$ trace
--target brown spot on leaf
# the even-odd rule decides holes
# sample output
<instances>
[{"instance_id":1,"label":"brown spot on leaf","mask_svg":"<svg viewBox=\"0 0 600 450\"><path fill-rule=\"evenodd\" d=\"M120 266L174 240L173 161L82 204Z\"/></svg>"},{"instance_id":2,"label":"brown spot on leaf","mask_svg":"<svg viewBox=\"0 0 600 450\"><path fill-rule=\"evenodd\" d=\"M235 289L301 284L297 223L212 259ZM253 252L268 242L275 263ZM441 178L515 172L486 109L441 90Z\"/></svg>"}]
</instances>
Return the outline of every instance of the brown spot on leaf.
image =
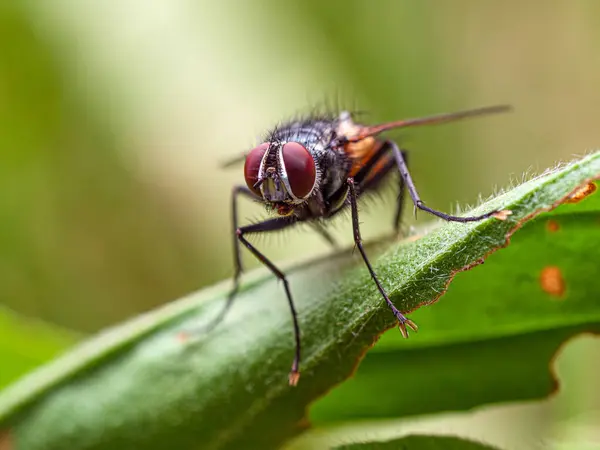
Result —
<instances>
[{"instance_id":1,"label":"brown spot on leaf","mask_svg":"<svg viewBox=\"0 0 600 450\"><path fill-rule=\"evenodd\" d=\"M12 444L12 440L9 431L1 430L0 431L0 450L13 450L14 448Z\"/></svg>"},{"instance_id":2,"label":"brown spot on leaf","mask_svg":"<svg viewBox=\"0 0 600 450\"><path fill-rule=\"evenodd\" d=\"M540 284L543 290L547 293L553 296L560 297L564 294L566 287L564 279L561 271L558 267L554 266L548 266L543 269L540 274Z\"/></svg>"},{"instance_id":3,"label":"brown spot on leaf","mask_svg":"<svg viewBox=\"0 0 600 450\"><path fill-rule=\"evenodd\" d=\"M557 232L560 228L560 224L555 220L550 219L550 220L547 221L546 226L547 230L550 232Z\"/></svg>"},{"instance_id":4,"label":"brown spot on leaf","mask_svg":"<svg viewBox=\"0 0 600 450\"><path fill-rule=\"evenodd\" d=\"M307 429L311 427L311 423L307 416L303 416L297 423L297 427L298 425L299 429L303 430Z\"/></svg>"},{"instance_id":5,"label":"brown spot on leaf","mask_svg":"<svg viewBox=\"0 0 600 450\"><path fill-rule=\"evenodd\" d=\"M576 190L565 199L565 203L577 203L579 202L596 191L597 187L595 183L590 182Z\"/></svg>"},{"instance_id":6,"label":"brown spot on leaf","mask_svg":"<svg viewBox=\"0 0 600 450\"><path fill-rule=\"evenodd\" d=\"M190 339L190 335L187 333L183 331L178 333L177 333L176 337L179 342L184 343L186 342Z\"/></svg>"}]
</instances>

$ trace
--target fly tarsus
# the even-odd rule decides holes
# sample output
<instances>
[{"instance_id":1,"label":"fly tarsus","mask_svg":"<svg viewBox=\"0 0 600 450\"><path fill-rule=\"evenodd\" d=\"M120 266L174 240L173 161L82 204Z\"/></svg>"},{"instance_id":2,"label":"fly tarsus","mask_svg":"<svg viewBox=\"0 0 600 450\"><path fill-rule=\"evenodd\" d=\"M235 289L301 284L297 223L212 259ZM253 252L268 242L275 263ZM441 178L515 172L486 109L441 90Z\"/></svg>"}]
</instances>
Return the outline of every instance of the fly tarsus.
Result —
<instances>
[{"instance_id":1,"label":"fly tarsus","mask_svg":"<svg viewBox=\"0 0 600 450\"><path fill-rule=\"evenodd\" d=\"M414 331L414 332L418 332L418 326L411 320L401 314L399 315L403 318L402 319L397 316L398 320L398 327L403 337L406 339L410 336L409 335L407 328L408 327Z\"/></svg>"}]
</instances>

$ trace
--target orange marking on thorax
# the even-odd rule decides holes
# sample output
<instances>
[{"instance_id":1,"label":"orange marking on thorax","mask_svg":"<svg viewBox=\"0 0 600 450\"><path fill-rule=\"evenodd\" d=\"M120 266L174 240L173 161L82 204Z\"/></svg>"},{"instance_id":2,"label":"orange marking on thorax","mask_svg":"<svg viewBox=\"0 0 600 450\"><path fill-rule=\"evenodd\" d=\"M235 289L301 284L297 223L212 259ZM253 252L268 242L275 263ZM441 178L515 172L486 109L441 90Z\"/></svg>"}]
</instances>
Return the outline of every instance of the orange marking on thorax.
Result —
<instances>
[{"instance_id":1,"label":"orange marking on thorax","mask_svg":"<svg viewBox=\"0 0 600 450\"><path fill-rule=\"evenodd\" d=\"M373 166L365 178L364 183L368 183L382 171L387 166L390 161L394 159L394 155L389 153L378 160Z\"/></svg>"},{"instance_id":2,"label":"orange marking on thorax","mask_svg":"<svg viewBox=\"0 0 600 450\"><path fill-rule=\"evenodd\" d=\"M353 164L349 176L353 177L360 170L379 148L380 146L374 137L368 137L356 142L352 142L345 144L344 151L353 162Z\"/></svg>"}]
</instances>

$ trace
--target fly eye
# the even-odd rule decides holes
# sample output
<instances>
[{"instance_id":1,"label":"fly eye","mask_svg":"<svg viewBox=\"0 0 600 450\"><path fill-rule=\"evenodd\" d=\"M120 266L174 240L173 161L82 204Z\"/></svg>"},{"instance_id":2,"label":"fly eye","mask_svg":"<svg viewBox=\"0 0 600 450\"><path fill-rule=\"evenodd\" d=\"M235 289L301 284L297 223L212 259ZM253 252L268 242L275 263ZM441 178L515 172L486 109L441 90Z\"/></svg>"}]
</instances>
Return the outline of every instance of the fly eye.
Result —
<instances>
[{"instance_id":1,"label":"fly eye","mask_svg":"<svg viewBox=\"0 0 600 450\"><path fill-rule=\"evenodd\" d=\"M244 174L246 183L249 189L257 195L261 196L260 188L255 188L254 186L258 181L258 176L262 158L269 147L269 143L264 143L250 151L246 158L244 168Z\"/></svg>"},{"instance_id":2,"label":"fly eye","mask_svg":"<svg viewBox=\"0 0 600 450\"><path fill-rule=\"evenodd\" d=\"M316 178L316 168L314 160L312 156L304 146L296 142L289 142L284 145L282 149L282 154L283 162L288 179L289 185L294 196L301 199L306 197L312 192Z\"/></svg>"}]
</instances>

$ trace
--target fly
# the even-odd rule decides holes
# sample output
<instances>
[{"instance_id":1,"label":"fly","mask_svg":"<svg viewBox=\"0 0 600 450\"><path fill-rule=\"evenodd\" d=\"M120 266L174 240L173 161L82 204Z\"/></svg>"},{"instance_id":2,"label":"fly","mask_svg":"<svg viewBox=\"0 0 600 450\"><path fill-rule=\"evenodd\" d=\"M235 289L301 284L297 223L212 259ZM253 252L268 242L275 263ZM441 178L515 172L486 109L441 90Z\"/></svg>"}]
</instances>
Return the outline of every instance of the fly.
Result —
<instances>
[{"instance_id":1,"label":"fly","mask_svg":"<svg viewBox=\"0 0 600 450\"><path fill-rule=\"evenodd\" d=\"M348 207L351 211L354 242L378 290L397 320L400 333L407 339L409 328L416 332L418 327L393 305L372 267L362 244L357 203L362 195L376 189L390 172L397 169L401 175L393 225L395 231L399 231L404 194L407 189L416 210L420 209L447 221L460 222L472 222L494 217L503 221L510 211L491 211L481 215L466 217L449 215L426 206L420 197L408 169L407 152L390 139L378 138L381 133L392 129L444 123L465 118L509 111L511 107L503 105L392 122L371 126L362 125L354 122L350 113L344 111L334 118L313 118L287 123L270 131L262 143L231 163L245 159L244 171L245 185L234 186L232 194L232 217L235 271L233 278L233 288L222 311L207 328L211 329L221 321L233 303L239 288L242 271L240 244L244 246L282 282L292 315L295 343L295 354L289 376L289 385L296 385L300 376L301 340L297 314L286 275L247 239L249 235L287 229L299 223L309 223L330 242L334 241L322 224ZM275 216L261 222L240 226L238 220L238 197L244 197L263 203L275 212Z\"/></svg>"}]
</instances>

